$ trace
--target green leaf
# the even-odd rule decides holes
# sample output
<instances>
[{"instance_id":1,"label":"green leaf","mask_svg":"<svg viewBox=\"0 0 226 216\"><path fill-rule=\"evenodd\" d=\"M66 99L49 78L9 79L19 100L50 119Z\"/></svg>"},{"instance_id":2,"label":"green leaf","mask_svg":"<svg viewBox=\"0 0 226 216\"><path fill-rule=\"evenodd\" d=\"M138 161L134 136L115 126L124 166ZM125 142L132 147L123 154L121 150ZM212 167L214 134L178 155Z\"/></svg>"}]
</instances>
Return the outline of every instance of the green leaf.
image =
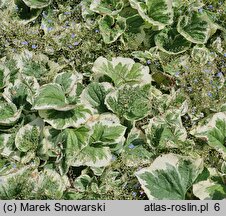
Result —
<instances>
[{"instance_id":1,"label":"green leaf","mask_svg":"<svg viewBox=\"0 0 226 216\"><path fill-rule=\"evenodd\" d=\"M210 51L203 45L197 45L193 47L191 54L191 56L193 59L194 60L199 63L199 64L204 65L210 60Z\"/></svg>"},{"instance_id":2,"label":"green leaf","mask_svg":"<svg viewBox=\"0 0 226 216\"><path fill-rule=\"evenodd\" d=\"M90 6L90 10L100 14L107 15L111 15L113 16L118 14L122 9L124 5L123 1L121 0L93 0Z\"/></svg>"},{"instance_id":3,"label":"green leaf","mask_svg":"<svg viewBox=\"0 0 226 216\"><path fill-rule=\"evenodd\" d=\"M221 168L222 173L218 170L214 168L210 168L208 169L209 175L207 180L207 178L200 181L193 185L193 194L201 200L216 200L225 199L226 197L225 175L224 169L223 171ZM224 166L223 164L225 163L222 163L223 167Z\"/></svg>"},{"instance_id":4,"label":"green leaf","mask_svg":"<svg viewBox=\"0 0 226 216\"><path fill-rule=\"evenodd\" d=\"M95 176L102 176L103 172L105 171L106 167L90 167L90 168Z\"/></svg>"},{"instance_id":5,"label":"green leaf","mask_svg":"<svg viewBox=\"0 0 226 216\"><path fill-rule=\"evenodd\" d=\"M141 32L142 27L144 27L144 23L145 23L143 19L137 14L136 14L132 16L131 16L126 19L127 28L127 32L125 33L127 34L131 33L136 34Z\"/></svg>"},{"instance_id":6,"label":"green leaf","mask_svg":"<svg viewBox=\"0 0 226 216\"><path fill-rule=\"evenodd\" d=\"M110 93L106 96L105 102L109 110L110 109L111 110L120 117L124 117L128 120L132 121L141 119L145 117L149 114L151 106L150 91L150 85L146 85L142 86L137 86L133 87L129 86L123 86L120 88Z\"/></svg>"},{"instance_id":7,"label":"green leaf","mask_svg":"<svg viewBox=\"0 0 226 216\"><path fill-rule=\"evenodd\" d=\"M91 128L89 140L89 145L92 146L96 146L98 147L103 146L107 146L112 149L110 150L113 151L120 151L125 140L124 136L126 129L126 127L122 126L118 117L112 114L106 113L104 114L98 115L94 115L87 121L87 125Z\"/></svg>"},{"instance_id":8,"label":"green leaf","mask_svg":"<svg viewBox=\"0 0 226 216\"><path fill-rule=\"evenodd\" d=\"M50 126L45 126L42 131L42 138L40 142L40 146L37 152L38 156L44 160L46 160L50 157L57 157L60 155L61 151L61 146L57 145L60 143L61 139L61 133L57 130L53 128Z\"/></svg>"},{"instance_id":9,"label":"green leaf","mask_svg":"<svg viewBox=\"0 0 226 216\"><path fill-rule=\"evenodd\" d=\"M80 125L85 123L91 115L91 113L89 109L86 109L83 105L79 105L79 104L73 107L75 108L66 111L50 110L40 110L39 113L40 117L43 118L44 121L48 123L54 128L59 130L64 129L70 127L79 127Z\"/></svg>"},{"instance_id":10,"label":"green leaf","mask_svg":"<svg viewBox=\"0 0 226 216\"><path fill-rule=\"evenodd\" d=\"M222 7L218 13L215 12L217 11L211 10L205 10L207 16L211 23L212 23L213 27L214 30L218 29L222 31L225 31L225 27L226 27L225 23L226 19L224 15L225 15L225 4L226 6L225 2L220 6ZM216 5L215 7L217 7Z\"/></svg>"},{"instance_id":11,"label":"green leaf","mask_svg":"<svg viewBox=\"0 0 226 216\"><path fill-rule=\"evenodd\" d=\"M33 178L30 176L37 173L37 171L33 173L30 166L25 166L21 168L12 168L8 171L7 175L0 176L0 183L1 181L0 188L0 199L8 200L11 199L34 199L33 194L35 186L35 183Z\"/></svg>"},{"instance_id":12,"label":"green leaf","mask_svg":"<svg viewBox=\"0 0 226 216\"><path fill-rule=\"evenodd\" d=\"M172 24L173 20L173 15L172 0L146 0L145 2L140 0L129 0L130 3L133 8L137 9L138 12L143 19L154 26L159 30L163 29L166 25L168 25Z\"/></svg>"},{"instance_id":13,"label":"green leaf","mask_svg":"<svg viewBox=\"0 0 226 216\"><path fill-rule=\"evenodd\" d=\"M11 17L15 19L16 17L16 20L23 24L26 24L35 20L39 16L42 11L42 10L38 9L40 8L35 9L37 8L32 9L34 8L29 8L25 3L23 0L14 0L15 5L19 8L18 9L16 15L18 16Z\"/></svg>"},{"instance_id":14,"label":"green leaf","mask_svg":"<svg viewBox=\"0 0 226 216\"><path fill-rule=\"evenodd\" d=\"M99 23L99 29L105 43L108 44L115 42L124 32L126 29L126 19L124 18L119 16L115 18L111 16L107 15L101 18L98 23Z\"/></svg>"},{"instance_id":15,"label":"green leaf","mask_svg":"<svg viewBox=\"0 0 226 216\"><path fill-rule=\"evenodd\" d=\"M0 134L0 152L1 156L5 157L6 158L11 157L12 159L14 154L15 156L15 135L16 137L15 133L11 134L2 133L4 134Z\"/></svg>"},{"instance_id":16,"label":"green leaf","mask_svg":"<svg viewBox=\"0 0 226 216\"><path fill-rule=\"evenodd\" d=\"M0 91L9 83L10 73L9 69L6 67L2 65L0 65Z\"/></svg>"},{"instance_id":17,"label":"green leaf","mask_svg":"<svg viewBox=\"0 0 226 216\"><path fill-rule=\"evenodd\" d=\"M223 43L222 39L218 36L215 40L215 37L211 45L211 48L214 48L212 49L218 53L222 54L223 56L224 51L223 47Z\"/></svg>"},{"instance_id":18,"label":"green leaf","mask_svg":"<svg viewBox=\"0 0 226 216\"><path fill-rule=\"evenodd\" d=\"M81 5L81 14L84 20L86 20L87 24L88 24L92 25L92 21L91 21L95 13L96 12L94 12L90 10L90 6L93 0L86 0L88 1L83 1Z\"/></svg>"},{"instance_id":19,"label":"green leaf","mask_svg":"<svg viewBox=\"0 0 226 216\"><path fill-rule=\"evenodd\" d=\"M88 145L83 148L77 155L71 163L72 166L84 166L99 167L103 167L109 165L111 161L112 156L111 151L111 145L115 144L119 145L119 146L123 144L124 140L124 135L126 128L120 124L119 119L115 115L109 114L103 114L97 115L89 119L87 125L90 129L88 139ZM88 135L84 135L85 138Z\"/></svg>"},{"instance_id":20,"label":"green leaf","mask_svg":"<svg viewBox=\"0 0 226 216\"><path fill-rule=\"evenodd\" d=\"M130 132L127 138L126 143L123 148L123 150L121 154L122 160L125 165L130 167L131 166L137 166L139 163L139 166L147 165L148 164L152 161L153 153L144 148L147 145L145 136L141 131L136 128L133 128Z\"/></svg>"},{"instance_id":21,"label":"green leaf","mask_svg":"<svg viewBox=\"0 0 226 216\"><path fill-rule=\"evenodd\" d=\"M69 103L62 88L59 84L55 83L51 83L43 85L40 89L34 101L34 104L33 109L40 110L51 110L66 111L71 110L75 108L75 105Z\"/></svg>"},{"instance_id":22,"label":"green leaf","mask_svg":"<svg viewBox=\"0 0 226 216\"><path fill-rule=\"evenodd\" d=\"M51 4L52 0L23 0L24 2L28 7L37 9L38 8L42 8L46 7Z\"/></svg>"},{"instance_id":23,"label":"green leaf","mask_svg":"<svg viewBox=\"0 0 226 216\"><path fill-rule=\"evenodd\" d=\"M146 137L147 135L148 142L152 147L159 148L179 148L180 146L180 142L184 142L186 140L187 136L187 132L182 123L180 113L173 111L168 110L165 114L166 115L157 116L151 119L150 119L149 123L146 128L145 131Z\"/></svg>"},{"instance_id":24,"label":"green leaf","mask_svg":"<svg viewBox=\"0 0 226 216\"><path fill-rule=\"evenodd\" d=\"M208 179L209 180L203 181L202 181L194 185L193 186L193 192L196 197L197 197L201 200L221 200L226 198L226 187L222 182L222 184L212 181Z\"/></svg>"},{"instance_id":25,"label":"green leaf","mask_svg":"<svg viewBox=\"0 0 226 216\"><path fill-rule=\"evenodd\" d=\"M126 6L125 4L123 8L120 12L119 15L126 18L133 17L134 15L138 15L140 18L139 14L138 14L136 9L132 8L130 4L126 4Z\"/></svg>"},{"instance_id":26,"label":"green leaf","mask_svg":"<svg viewBox=\"0 0 226 216\"><path fill-rule=\"evenodd\" d=\"M157 58L158 60L159 53L157 47L155 47L151 48L151 49L147 51L148 50L142 51L133 51L132 54L133 57L140 60L143 63L147 63L147 60L153 60L153 61Z\"/></svg>"},{"instance_id":27,"label":"green leaf","mask_svg":"<svg viewBox=\"0 0 226 216\"><path fill-rule=\"evenodd\" d=\"M9 76L6 76L9 78L9 82L12 82L13 83L18 76L19 69L17 67L17 63L15 59L10 57L7 58L6 56L0 59L0 68L4 71L6 72L5 69L8 70L6 69L7 67L10 73Z\"/></svg>"},{"instance_id":28,"label":"green leaf","mask_svg":"<svg viewBox=\"0 0 226 216\"><path fill-rule=\"evenodd\" d=\"M144 20L137 14L134 15L126 18L126 30L123 35L123 39L125 44L131 49L136 50L142 43L145 39L146 35L144 30L145 24Z\"/></svg>"},{"instance_id":29,"label":"green leaf","mask_svg":"<svg viewBox=\"0 0 226 216\"><path fill-rule=\"evenodd\" d=\"M89 129L85 127L81 127L77 129L66 129L63 133L62 139L63 145L63 153L65 161L66 162L68 166L70 166L74 164L74 160L78 157L79 157L80 152L88 145L88 138Z\"/></svg>"},{"instance_id":30,"label":"green leaf","mask_svg":"<svg viewBox=\"0 0 226 216\"><path fill-rule=\"evenodd\" d=\"M0 114L1 112L0 119L0 125L7 126L15 124L19 119L21 115L21 109L17 110L17 107L12 103L11 102L7 103L6 101L2 100L0 100Z\"/></svg>"},{"instance_id":31,"label":"green leaf","mask_svg":"<svg viewBox=\"0 0 226 216\"><path fill-rule=\"evenodd\" d=\"M205 15L203 15L197 12L192 12L189 17L185 15L179 17L179 20L177 26L177 31L189 41L190 41L193 43L202 44L206 43L209 37L212 32L212 27L210 22Z\"/></svg>"},{"instance_id":32,"label":"green leaf","mask_svg":"<svg viewBox=\"0 0 226 216\"><path fill-rule=\"evenodd\" d=\"M103 113L107 111L107 108L105 104L104 103L106 95L110 92L113 88L110 84L106 82L102 83L93 82L87 86L83 91L81 95L81 101L82 103L92 107L92 108L96 110L96 112Z\"/></svg>"},{"instance_id":33,"label":"green leaf","mask_svg":"<svg viewBox=\"0 0 226 216\"><path fill-rule=\"evenodd\" d=\"M65 66L61 66L57 63L53 61L49 60L48 56L47 56L43 54L37 54L33 52L27 51L29 50L25 50L21 53L17 54L14 55L14 59L16 60L17 64L17 66L22 74L28 76L35 77L38 81L40 84L49 83L50 78L51 78L63 68Z\"/></svg>"},{"instance_id":34,"label":"green leaf","mask_svg":"<svg viewBox=\"0 0 226 216\"><path fill-rule=\"evenodd\" d=\"M37 149L39 142L39 134L40 132L37 126L25 125L24 127L20 128L16 136L15 142L16 146L21 152L34 151Z\"/></svg>"},{"instance_id":35,"label":"green leaf","mask_svg":"<svg viewBox=\"0 0 226 216\"><path fill-rule=\"evenodd\" d=\"M53 199L60 200L63 195L63 193L69 185L69 182L66 176L60 176L55 170L49 169L45 169L39 174L39 178L37 178L37 183L35 190L36 194L35 192L36 199Z\"/></svg>"},{"instance_id":36,"label":"green leaf","mask_svg":"<svg viewBox=\"0 0 226 216\"><path fill-rule=\"evenodd\" d=\"M195 160L190 158L177 155L173 154L165 154L167 155L162 155L155 159L149 168L144 168L139 171L135 173L142 187L150 200L156 199L161 200L182 200L186 199L186 193L191 187L193 183L198 176L203 170L203 161L199 158Z\"/></svg>"},{"instance_id":37,"label":"green leaf","mask_svg":"<svg viewBox=\"0 0 226 216\"><path fill-rule=\"evenodd\" d=\"M163 65L163 68L164 72L165 72L171 75L176 76L178 71L180 71L182 66L186 64L187 64L187 63L190 59L190 54L189 56L187 55L182 55L184 56L180 56L176 58L174 58L165 65Z\"/></svg>"},{"instance_id":38,"label":"green leaf","mask_svg":"<svg viewBox=\"0 0 226 216\"><path fill-rule=\"evenodd\" d=\"M209 119L208 119L206 124L204 125L200 125L192 130L191 133L192 134L196 136L201 138L205 138L208 142L209 145L214 148L221 153L224 158L226 158L226 115L224 112L220 112L215 114Z\"/></svg>"},{"instance_id":39,"label":"green leaf","mask_svg":"<svg viewBox=\"0 0 226 216\"><path fill-rule=\"evenodd\" d=\"M93 127L93 132L89 140L90 144L92 144L100 142L105 145L116 144L120 143L124 138L124 135L126 128L118 123L113 123L112 125L106 124L105 123L100 121L101 122L97 122Z\"/></svg>"},{"instance_id":40,"label":"green leaf","mask_svg":"<svg viewBox=\"0 0 226 216\"><path fill-rule=\"evenodd\" d=\"M116 58L112 58L112 61L108 61L107 59L103 57L99 57L94 63L92 70L94 72L93 77L96 80L100 80L100 78L104 76L104 75L110 78L115 85L115 86L119 87L123 85L124 84L134 85L135 84L144 84L149 83L151 82L151 78L149 74L149 68L146 66L141 65L140 63L135 63L134 59L118 57Z\"/></svg>"},{"instance_id":41,"label":"green leaf","mask_svg":"<svg viewBox=\"0 0 226 216\"><path fill-rule=\"evenodd\" d=\"M7 98L13 102L18 108L22 106L25 107L27 102L30 103L31 106L34 102L35 95L39 89L39 85L35 77L21 75L20 78L15 80L14 83L9 83L9 84L4 90L3 97L6 98Z\"/></svg>"},{"instance_id":42,"label":"green leaf","mask_svg":"<svg viewBox=\"0 0 226 216\"><path fill-rule=\"evenodd\" d=\"M68 72L63 72L56 75L54 79L54 82L60 85L65 93L65 94L69 94L73 91L76 86L78 82L82 82L82 75L78 73L74 73L71 71L66 71Z\"/></svg>"},{"instance_id":43,"label":"green leaf","mask_svg":"<svg viewBox=\"0 0 226 216\"><path fill-rule=\"evenodd\" d=\"M92 179L89 175L85 174L82 175L77 178L76 179L74 182L74 186L77 191L81 192L85 192L90 184L92 180Z\"/></svg>"},{"instance_id":44,"label":"green leaf","mask_svg":"<svg viewBox=\"0 0 226 216\"><path fill-rule=\"evenodd\" d=\"M40 133L44 123L43 122L41 119L37 119L32 122L20 128L17 133L15 139L15 144L18 150L22 152L35 151L37 150L40 140Z\"/></svg>"},{"instance_id":45,"label":"green leaf","mask_svg":"<svg viewBox=\"0 0 226 216\"><path fill-rule=\"evenodd\" d=\"M111 152L109 147L95 146L88 146L83 149L82 150L75 160L72 162L72 166L85 166L100 167L107 166L110 164L111 160L112 157Z\"/></svg>"},{"instance_id":46,"label":"green leaf","mask_svg":"<svg viewBox=\"0 0 226 216\"><path fill-rule=\"evenodd\" d=\"M174 29L165 29L155 36L155 43L156 45L160 50L169 54L173 54L173 55L182 53L189 49L191 45L191 42L188 41Z\"/></svg>"},{"instance_id":47,"label":"green leaf","mask_svg":"<svg viewBox=\"0 0 226 216\"><path fill-rule=\"evenodd\" d=\"M11 134L0 134L0 154L2 151L8 143L10 140Z\"/></svg>"},{"instance_id":48,"label":"green leaf","mask_svg":"<svg viewBox=\"0 0 226 216\"><path fill-rule=\"evenodd\" d=\"M15 84L11 83L5 88L3 96L5 98L7 98L15 104L18 108L26 104L27 93L28 93L26 86L22 83L20 79L16 79L14 83Z\"/></svg>"}]
</instances>

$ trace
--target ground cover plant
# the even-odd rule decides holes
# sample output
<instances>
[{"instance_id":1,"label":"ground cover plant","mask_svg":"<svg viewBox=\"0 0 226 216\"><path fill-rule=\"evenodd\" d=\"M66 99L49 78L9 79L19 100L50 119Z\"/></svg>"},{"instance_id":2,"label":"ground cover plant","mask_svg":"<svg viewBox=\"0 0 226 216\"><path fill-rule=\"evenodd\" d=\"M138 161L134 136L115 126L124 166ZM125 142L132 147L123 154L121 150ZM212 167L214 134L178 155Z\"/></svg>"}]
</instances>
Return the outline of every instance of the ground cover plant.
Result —
<instances>
[{"instance_id":1,"label":"ground cover plant","mask_svg":"<svg viewBox=\"0 0 226 216\"><path fill-rule=\"evenodd\" d=\"M128 199L180 199L226 199L226 14L226 1L205 0L28 0L0 0L0 182L0 199Z\"/></svg>"}]
</instances>

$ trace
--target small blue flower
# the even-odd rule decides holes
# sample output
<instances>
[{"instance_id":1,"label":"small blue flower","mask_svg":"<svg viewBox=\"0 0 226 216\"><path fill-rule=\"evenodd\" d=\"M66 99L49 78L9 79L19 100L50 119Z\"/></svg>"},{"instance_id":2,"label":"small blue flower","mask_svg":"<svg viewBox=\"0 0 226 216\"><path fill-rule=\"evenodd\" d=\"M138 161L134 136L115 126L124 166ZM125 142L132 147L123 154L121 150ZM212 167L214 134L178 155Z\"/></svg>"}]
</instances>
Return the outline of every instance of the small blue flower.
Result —
<instances>
[{"instance_id":1,"label":"small blue flower","mask_svg":"<svg viewBox=\"0 0 226 216\"><path fill-rule=\"evenodd\" d=\"M128 149L133 149L135 147L132 143L128 146L130 148Z\"/></svg>"},{"instance_id":2,"label":"small blue flower","mask_svg":"<svg viewBox=\"0 0 226 216\"><path fill-rule=\"evenodd\" d=\"M136 197L137 193L136 192L132 192L132 196L135 197Z\"/></svg>"},{"instance_id":3,"label":"small blue flower","mask_svg":"<svg viewBox=\"0 0 226 216\"><path fill-rule=\"evenodd\" d=\"M194 83L197 83L199 81L196 79L194 79Z\"/></svg>"},{"instance_id":4,"label":"small blue flower","mask_svg":"<svg viewBox=\"0 0 226 216\"><path fill-rule=\"evenodd\" d=\"M44 29L46 27L45 24L41 24L41 29Z\"/></svg>"},{"instance_id":5,"label":"small blue flower","mask_svg":"<svg viewBox=\"0 0 226 216\"><path fill-rule=\"evenodd\" d=\"M223 73L221 72L219 72L215 75L218 77L222 77L223 75Z\"/></svg>"},{"instance_id":6,"label":"small blue flower","mask_svg":"<svg viewBox=\"0 0 226 216\"><path fill-rule=\"evenodd\" d=\"M209 92L206 94L210 97L212 97L213 96L211 92Z\"/></svg>"},{"instance_id":7,"label":"small blue flower","mask_svg":"<svg viewBox=\"0 0 226 216\"><path fill-rule=\"evenodd\" d=\"M69 45L69 48L72 49L74 47L71 45Z\"/></svg>"},{"instance_id":8,"label":"small blue flower","mask_svg":"<svg viewBox=\"0 0 226 216\"><path fill-rule=\"evenodd\" d=\"M33 44L32 45L32 49L36 49L37 47L37 45Z\"/></svg>"},{"instance_id":9,"label":"small blue flower","mask_svg":"<svg viewBox=\"0 0 226 216\"><path fill-rule=\"evenodd\" d=\"M70 15L72 13L68 11L63 13L66 15Z\"/></svg>"},{"instance_id":10,"label":"small blue flower","mask_svg":"<svg viewBox=\"0 0 226 216\"><path fill-rule=\"evenodd\" d=\"M49 21L47 22L52 23L52 20L50 19L47 20Z\"/></svg>"},{"instance_id":11,"label":"small blue flower","mask_svg":"<svg viewBox=\"0 0 226 216\"><path fill-rule=\"evenodd\" d=\"M28 42L26 41L21 42L22 45L28 45Z\"/></svg>"},{"instance_id":12,"label":"small blue flower","mask_svg":"<svg viewBox=\"0 0 226 216\"><path fill-rule=\"evenodd\" d=\"M13 168L15 169L17 167L16 164L13 164Z\"/></svg>"},{"instance_id":13,"label":"small blue flower","mask_svg":"<svg viewBox=\"0 0 226 216\"><path fill-rule=\"evenodd\" d=\"M175 74L176 77L179 77L180 73L178 70Z\"/></svg>"},{"instance_id":14,"label":"small blue flower","mask_svg":"<svg viewBox=\"0 0 226 216\"><path fill-rule=\"evenodd\" d=\"M208 6L209 9L213 9L213 6L211 5Z\"/></svg>"},{"instance_id":15,"label":"small blue flower","mask_svg":"<svg viewBox=\"0 0 226 216\"><path fill-rule=\"evenodd\" d=\"M96 29L95 32L98 33L99 33L99 29Z\"/></svg>"},{"instance_id":16,"label":"small blue flower","mask_svg":"<svg viewBox=\"0 0 226 216\"><path fill-rule=\"evenodd\" d=\"M79 42L74 42L74 45L77 46L79 45Z\"/></svg>"},{"instance_id":17,"label":"small blue flower","mask_svg":"<svg viewBox=\"0 0 226 216\"><path fill-rule=\"evenodd\" d=\"M199 8L198 11L200 13L204 12L203 11L203 8Z\"/></svg>"},{"instance_id":18,"label":"small blue flower","mask_svg":"<svg viewBox=\"0 0 226 216\"><path fill-rule=\"evenodd\" d=\"M116 159L117 159L115 155L112 155L111 161L116 161Z\"/></svg>"},{"instance_id":19,"label":"small blue flower","mask_svg":"<svg viewBox=\"0 0 226 216\"><path fill-rule=\"evenodd\" d=\"M204 69L203 71L207 73L210 73L212 71L208 69Z\"/></svg>"},{"instance_id":20,"label":"small blue flower","mask_svg":"<svg viewBox=\"0 0 226 216\"><path fill-rule=\"evenodd\" d=\"M188 87L188 91L191 92L192 92L192 87Z\"/></svg>"},{"instance_id":21,"label":"small blue flower","mask_svg":"<svg viewBox=\"0 0 226 216\"><path fill-rule=\"evenodd\" d=\"M151 64L151 60L147 60L148 61L146 62L149 66Z\"/></svg>"},{"instance_id":22,"label":"small blue flower","mask_svg":"<svg viewBox=\"0 0 226 216\"><path fill-rule=\"evenodd\" d=\"M226 53L224 53L224 57L226 57Z\"/></svg>"},{"instance_id":23,"label":"small blue flower","mask_svg":"<svg viewBox=\"0 0 226 216\"><path fill-rule=\"evenodd\" d=\"M73 38L77 37L76 36L76 34L72 33L71 36Z\"/></svg>"},{"instance_id":24,"label":"small blue flower","mask_svg":"<svg viewBox=\"0 0 226 216\"><path fill-rule=\"evenodd\" d=\"M48 27L47 31L52 31L53 29L53 27Z\"/></svg>"}]
</instances>

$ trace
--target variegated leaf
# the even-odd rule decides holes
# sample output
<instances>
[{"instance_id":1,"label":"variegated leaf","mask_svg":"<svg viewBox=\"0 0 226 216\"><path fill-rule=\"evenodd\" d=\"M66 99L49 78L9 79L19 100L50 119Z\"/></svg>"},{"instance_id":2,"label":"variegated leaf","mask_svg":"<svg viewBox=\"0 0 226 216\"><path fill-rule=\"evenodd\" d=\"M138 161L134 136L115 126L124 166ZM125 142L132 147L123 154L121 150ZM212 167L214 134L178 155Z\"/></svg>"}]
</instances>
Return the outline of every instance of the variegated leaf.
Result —
<instances>
[{"instance_id":1,"label":"variegated leaf","mask_svg":"<svg viewBox=\"0 0 226 216\"><path fill-rule=\"evenodd\" d=\"M191 159L191 158L173 154L165 154L167 155L162 155L155 159L149 168L144 168L139 171L135 173L142 187L150 200L156 199L159 200L182 200L186 199L186 193L191 187L193 183L196 179L203 169L203 161L199 158L195 159Z\"/></svg>"},{"instance_id":2,"label":"variegated leaf","mask_svg":"<svg viewBox=\"0 0 226 216\"><path fill-rule=\"evenodd\" d=\"M96 80L100 80L100 78L104 76L104 75L110 78L114 84L118 87L123 85L124 84L132 85L137 84L146 84L151 82L151 77L149 74L149 68L146 66L141 65L140 63L135 63L134 59L118 57L116 58L112 58L112 62L103 57L99 57L94 63L92 70L94 71L93 78Z\"/></svg>"}]
</instances>

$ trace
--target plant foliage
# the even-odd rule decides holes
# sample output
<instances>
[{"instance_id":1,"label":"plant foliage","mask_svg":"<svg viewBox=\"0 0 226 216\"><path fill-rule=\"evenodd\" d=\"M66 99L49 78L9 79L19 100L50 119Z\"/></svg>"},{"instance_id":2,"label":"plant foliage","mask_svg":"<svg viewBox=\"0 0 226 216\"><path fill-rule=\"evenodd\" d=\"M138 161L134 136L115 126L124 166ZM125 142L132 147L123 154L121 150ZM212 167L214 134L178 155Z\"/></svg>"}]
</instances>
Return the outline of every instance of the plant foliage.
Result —
<instances>
[{"instance_id":1,"label":"plant foliage","mask_svg":"<svg viewBox=\"0 0 226 216\"><path fill-rule=\"evenodd\" d=\"M79 0L72 1L53 0L2 0L0 4L0 186L0 199L156 199L160 200L207 199L226 199L226 194L226 24L226 1L166 0Z\"/></svg>"}]
</instances>

